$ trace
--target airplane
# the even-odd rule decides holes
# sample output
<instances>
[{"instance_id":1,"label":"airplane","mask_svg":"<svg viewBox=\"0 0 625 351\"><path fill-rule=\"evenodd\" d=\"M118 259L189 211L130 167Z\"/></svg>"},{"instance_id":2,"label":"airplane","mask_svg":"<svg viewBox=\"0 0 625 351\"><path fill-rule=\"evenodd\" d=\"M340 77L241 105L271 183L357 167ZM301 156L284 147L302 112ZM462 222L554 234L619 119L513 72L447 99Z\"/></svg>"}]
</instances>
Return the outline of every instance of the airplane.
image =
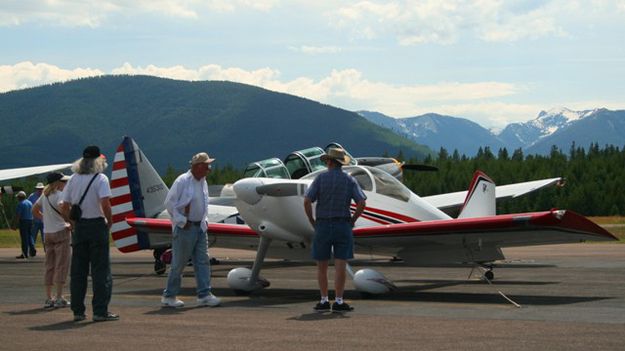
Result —
<instances>
[{"instance_id":1,"label":"airplane","mask_svg":"<svg viewBox=\"0 0 625 351\"><path fill-rule=\"evenodd\" d=\"M59 164L47 165L28 167L19 168L5 169L0 170L0 181L2 181L20 178L36 175L42 174L63 169L71 167L71 162L66 164Z\"/></svg>"},{"instance_id":2,"label":"airplane","mask_svg":"<svg viewBox=\"0 0 625 351\"><path fill-rule=\"evenodd\" d=\"M116 150L111 177L113 224L111 231L116 247L122 252L130 252L146 249L153 249L154 263L154 271L158 274L162 274L166 271L167 257L162 255L171 247L171 235L170 231L164 233L150 230L138 230L127 223L125 217L169 218L164 203L168 188L137 144L132 138L125 136ZM284 164L278 157L250 163L244 172L244 177L265 177L285 179L297 178L324 167L319 158L325 153L319 146L293 152L286 157ZM235 195L231 185L209 185L210 207L209 216L210 222L241 225L240 230L248 231L234 204ZM362 163L373 164L401 180L402 168L431 171L437 168L424 165L406 165L393 158L362 158L354 159L353 164ZM213 242L221 247L255 249L258 244L257 234L250 231L233 240L230 236L219 237L219 243ZM272 248L271 257L300 259L300 256L292 257L292 249ZM332 142L327 147L340 145ZM220 233L216 233L215 241Z\"/></svg>"},{"instance_id":3,"label":"airplane","mask_svg":"<svg viewBox=\"0 0 625 351\"><path fill-rule=\"evenodd\" d=\"M519 246L570 243L589 240L598 241L617 240L612 234L584 217L571 211L554 209L542 212L496 215L496 199L517 197L547 186L558 184L562 179L558 177L501 186L497 186L488 176L479 171L475 173L468 191L424 197L418 197L396 178L381 170L370 166L354 165L342 169L357 180L367 196L367 208L354 226L355 252L401 257L406 265L457 263L474 264L488 269L484 275L488 279L494 279L492 262L505 258L500 248ZM212 217L208 227L208 234L212 245L257 251L252 268L238 267L228 273L227 282L236 292L251 292L269 286L269 282L259 275L265 258L272 257L287 259L310 260L310 243L314 232L305 215L303 205L303 194L321 169L297 179L259 178L244 178L234 183L232 189L236 195L233 206L211 205L209 212ZM111 183L113 191L113 238L120 251L127 252L158 247L171 239L171 222L162 207L167 188L133 140L126 137L116 152ZM379 272L366 268L353 273L350 266L348 271L357 290L369 294L388 293L396 286ZM442 210L461 205L459 218L452 218Z\"/></svg>"},{"instance_id":4,"label":"airplane","mask_svg":"<svg viewBox=\"0 0 625 351\"><path fill-rule=\"evenodd\" d=\"M28 167L5 169L0 169L0 182L42 174L71 167L71 162L66 164L61 164L45 165ZM9 228L11 227L5 212L3 203L2 202L2 197L4 194L11 195L23 189L22 188L9 185L0 186L0 209L7 226Z\"/></svg>"}]
</instances>

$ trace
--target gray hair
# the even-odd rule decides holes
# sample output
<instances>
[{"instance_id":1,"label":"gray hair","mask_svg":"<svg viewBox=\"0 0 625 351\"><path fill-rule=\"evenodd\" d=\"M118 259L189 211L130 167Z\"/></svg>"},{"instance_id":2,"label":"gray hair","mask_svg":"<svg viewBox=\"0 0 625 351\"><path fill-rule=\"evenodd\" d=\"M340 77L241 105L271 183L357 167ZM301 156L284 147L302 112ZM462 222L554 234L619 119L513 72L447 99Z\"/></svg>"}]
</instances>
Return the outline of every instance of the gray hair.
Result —
<instances>
[{"instance_id":1,"label":"gray hair","mask_svg":"<svg viewBox=\"0 0 625 351\"><path fill-rule=\"evenodd\" d=\"M73 163L71 169L73 173L80 174L89 174L102 173L108 166L106 159L100 157L96 157L98 158L92 159L80 158Z\"/></svg>"}]
</instances>

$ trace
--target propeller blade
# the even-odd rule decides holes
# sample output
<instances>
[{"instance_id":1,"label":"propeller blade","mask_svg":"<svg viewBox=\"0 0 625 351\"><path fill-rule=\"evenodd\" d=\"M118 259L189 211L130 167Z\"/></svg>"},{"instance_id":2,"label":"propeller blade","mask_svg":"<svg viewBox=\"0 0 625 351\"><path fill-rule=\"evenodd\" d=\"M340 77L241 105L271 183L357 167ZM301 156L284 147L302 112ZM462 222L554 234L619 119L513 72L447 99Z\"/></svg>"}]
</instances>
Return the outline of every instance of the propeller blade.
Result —
<instances>
[{"instance_id":1,"label":"propeller blade","mask_svg":"<svg viewBox=\"0 0 625 351\"><path fill-rule=\"evenodd\" d=\"M256 187L256 192L260 195L264 195L278 197L294 196L303 195L306 189L306 184L290 183L278 183L274 184L269 184Z\"/></svg>"},{"instance_id":2,"label":"propeller blade","mask_svg":"<svg viewBox=\"0 0 625 351\"><path fill-rule=\"evenodd\" d=\"M438 171L438 168L434 166L427 165L421 164L404 164L403 166L402 164L402 169L406 170L423 171Z\"/></svg>"}]
</instances>

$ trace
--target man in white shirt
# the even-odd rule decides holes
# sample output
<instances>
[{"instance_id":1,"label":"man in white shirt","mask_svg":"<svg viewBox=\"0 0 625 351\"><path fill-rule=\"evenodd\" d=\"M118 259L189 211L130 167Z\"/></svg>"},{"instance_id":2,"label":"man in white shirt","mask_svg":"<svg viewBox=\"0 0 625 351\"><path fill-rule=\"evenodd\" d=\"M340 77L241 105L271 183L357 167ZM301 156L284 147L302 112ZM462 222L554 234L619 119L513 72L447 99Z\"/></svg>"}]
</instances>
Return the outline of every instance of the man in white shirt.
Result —
<instances>
[{"instance_id":1,"label":"man in white shirt","mask_svg":"<svg viewBox=\"0 0 625 351\"><path fill-rule=\"evenodd\" d=\"M167 307L183 307L185 303L176 297L180 290L182 273L189 259L192 258L197 287L197 305L202 306L218 306L221 300L211 293L210 276L210 264L208 254L207 236L208 216L208 188L205 176L211 171L211 164L214 160L209 157L205 152L194 155L190 162L191 166L189 171L179 176L174 182L165 200L166 207L171 217L172 225L172 261L166 287L161 298L161 305Z\"/></svg>"},{"instance_id":2,"label":"man in white shirt","mask_svg":"<svg viewBox=\"0 0 625 351\"><path fill-rule=\"evenodd\" d=\"M97 146L87 146L83 152L83 157L74 162L72 166L73 173L63 192L62 212L66 218L70 218L70 206L79 205L82 211L82 215L72 223L74 230L72 234L72 257L70 271L71 308L74 314L74 321L78 322L86 319L84 301L87 289L89 272L91 268L93 296L92 303L94 322L119 320L119 316L108 311L108 305L110 301L112 292L112 280L110 263L109 240L110 228L112 224L112 215L110 199L112 195L108 178L102 173L108 166L104 157Z\"/></svg>"}]
</instances>

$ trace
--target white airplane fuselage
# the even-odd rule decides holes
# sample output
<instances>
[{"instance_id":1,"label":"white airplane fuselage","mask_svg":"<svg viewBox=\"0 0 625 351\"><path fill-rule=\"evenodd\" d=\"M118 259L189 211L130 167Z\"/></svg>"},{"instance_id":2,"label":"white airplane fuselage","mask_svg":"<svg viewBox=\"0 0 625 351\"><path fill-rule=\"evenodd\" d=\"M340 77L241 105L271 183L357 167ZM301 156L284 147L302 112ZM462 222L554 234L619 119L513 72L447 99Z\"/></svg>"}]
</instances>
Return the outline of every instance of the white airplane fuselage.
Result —
<instances>
[{"instance_id":1,"label":"white airplane fuselage","mask_svg":"<svg viewBox=\"0 0 625 351\"><path fill-rule=\"evenodd\" d=\"M261 235L274 239L296 242L310 242L314 234L314 229L310 224L305 214L303 205L305 192L312 182L312 179L289 180L265 178L246 178L236 182L233 187L237 197L235 203L240 214L249 226ZM371 190L363 190L367 198L367 205L363 214L356 222L355 227L364 227L411 222L450 219L448 215L411 192L398 181L394 186L401 186L404 193L402 199L397 199L387 195L378 194L376 184L372 182ZM286 196L269 196L258 194L256 189L262 186L285 183L298 184L297 193ZM367 167L353 166L368 172L371 175Z\"/></svg>"}]
</instances>

